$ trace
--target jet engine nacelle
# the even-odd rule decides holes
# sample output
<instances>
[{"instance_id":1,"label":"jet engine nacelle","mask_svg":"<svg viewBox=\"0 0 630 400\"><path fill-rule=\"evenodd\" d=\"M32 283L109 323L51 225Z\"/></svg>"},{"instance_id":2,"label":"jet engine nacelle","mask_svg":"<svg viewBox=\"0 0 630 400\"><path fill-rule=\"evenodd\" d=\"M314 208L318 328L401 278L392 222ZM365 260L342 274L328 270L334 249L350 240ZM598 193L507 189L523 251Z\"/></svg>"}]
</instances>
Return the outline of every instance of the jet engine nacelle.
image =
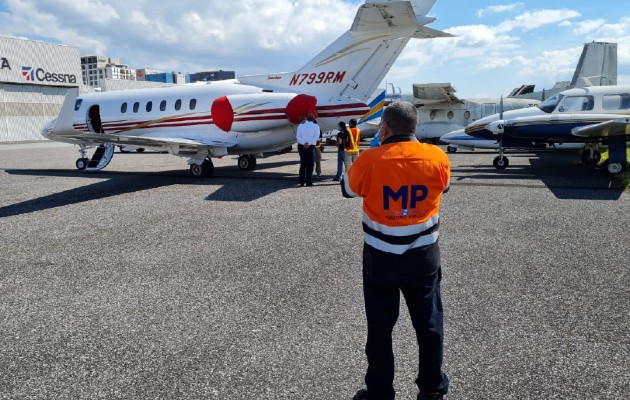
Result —
<instances>
[{"instance_id":1,"label":"jet engine nacelle","mask_svg":"<svg viewBox=\"0 0 630 400\"><path fill-rule=\"evenodd\" d=\"M269 130L281 127L290 123L299 123L300 117L310 114L317 116L317 101L315 97L303 94L287 93L259 93L255 94L231 95L216 98L211 107L211 114L214 124L223 131L253 132L263 130Z\"/></svg>"}]
</instances>

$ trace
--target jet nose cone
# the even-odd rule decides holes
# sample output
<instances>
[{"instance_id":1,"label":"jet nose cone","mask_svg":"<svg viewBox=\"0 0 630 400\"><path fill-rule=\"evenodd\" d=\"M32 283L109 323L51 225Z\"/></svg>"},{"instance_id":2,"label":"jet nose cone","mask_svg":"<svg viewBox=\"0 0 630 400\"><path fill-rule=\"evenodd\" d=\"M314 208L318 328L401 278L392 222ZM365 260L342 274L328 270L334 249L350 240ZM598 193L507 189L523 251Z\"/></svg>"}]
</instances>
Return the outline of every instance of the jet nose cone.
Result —
<instances>
[{"instance_id":1,"label":"jet nose cone","mask_svg":"<svg viewBox=\"0 0 630 400\"><path fill-rule=\"evenodd\" d=\"M49 138L52 132L57 119L55 118L51 120L44 125L40 133L45 138Z\"/></svg>"}]
</instances>

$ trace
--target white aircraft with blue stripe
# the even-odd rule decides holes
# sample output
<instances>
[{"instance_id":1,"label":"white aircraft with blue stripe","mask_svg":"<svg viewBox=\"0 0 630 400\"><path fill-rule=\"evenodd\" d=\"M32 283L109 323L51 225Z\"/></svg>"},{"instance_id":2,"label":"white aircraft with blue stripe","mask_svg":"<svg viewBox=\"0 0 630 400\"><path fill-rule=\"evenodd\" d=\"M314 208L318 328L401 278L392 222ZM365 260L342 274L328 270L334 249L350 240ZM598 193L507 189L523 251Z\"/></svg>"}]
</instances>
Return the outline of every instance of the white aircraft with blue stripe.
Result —
<instances>
[{"instance_id":1,"label":"white aircraft with blue stripe","mask_svg":"<svg viewBox=\"0 0 630 400\"><path fill-rule=\"evenodd\" d=\"M460 129L441 136L440 141L447 144L447 152L454 153L460 148L472 150L479 149L499 149L500 147L498 140L488 139L483 139L465 134L464 129ZM583 148L585 144L579 143L537 143L529 141L523 141L521 145L518 146L518 149L548 150L575 150Z\"/></svg>"},{"instance_id":2,"label":"white aircraft with blue stripe","mask_svg":"<svg viewBox=\"0 0 630 400\"><path fill-rule=\"evenodd\" d=\"M472 123L465 128L465 133L476 138L498 141L500 154L492 162L497 169L504 169L510 164L504 154L505 147L517 147L524 142L551 144L566 143L581 143L587 145L582 154L582 161L587 164L594 164L600 161L601 155L596 148L598 144L608 145L609 156L607 164L607 171L613 175L620 173L627 165L627 142L630 138L630 86L596 86L570 89L559 93L542 102L538 106L495 114L481 119Z\"/></svg>"}]
</instances>

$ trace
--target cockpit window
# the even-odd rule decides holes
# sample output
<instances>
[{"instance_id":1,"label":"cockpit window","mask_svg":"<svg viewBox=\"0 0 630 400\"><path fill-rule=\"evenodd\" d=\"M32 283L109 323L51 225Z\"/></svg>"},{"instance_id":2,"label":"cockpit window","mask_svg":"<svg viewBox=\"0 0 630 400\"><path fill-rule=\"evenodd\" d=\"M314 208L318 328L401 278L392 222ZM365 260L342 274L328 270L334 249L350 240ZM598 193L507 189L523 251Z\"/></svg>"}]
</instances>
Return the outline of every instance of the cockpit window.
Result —
<instances>
[{"instance_id":1,"label":"cockpit window","mask_svg":"<svg viewBox=\"0 0 630 400\"><path fill-rule=\"evenodd\" d=\"M75 103L74 110L77 111L80 109L81 105L83 100L79 98L77 98Z\"/></svg>"},{"instance_id":2,"label":"cockpit window","mask_svg":"<svg viewBox=\"0 0 630 400\"><path fill-rule=\"evenodd\" d=\"M538 104L538 108L545 112L545 113L549 113L553 112L558 104L562 99L564 95L558 94L555 95L549 98Z\"/></svg>"},{"instance_id":3,"label":"cockpit window","mask_svg":"<svg viewBox=\"0 0 630 400\"><path fill-rule=\"evenodd\" d=\"M594 101L592 96L566 96L561 102L558 107L558 112L576 112L593 110L594 105Z\"/></svg>"}]
</instances>

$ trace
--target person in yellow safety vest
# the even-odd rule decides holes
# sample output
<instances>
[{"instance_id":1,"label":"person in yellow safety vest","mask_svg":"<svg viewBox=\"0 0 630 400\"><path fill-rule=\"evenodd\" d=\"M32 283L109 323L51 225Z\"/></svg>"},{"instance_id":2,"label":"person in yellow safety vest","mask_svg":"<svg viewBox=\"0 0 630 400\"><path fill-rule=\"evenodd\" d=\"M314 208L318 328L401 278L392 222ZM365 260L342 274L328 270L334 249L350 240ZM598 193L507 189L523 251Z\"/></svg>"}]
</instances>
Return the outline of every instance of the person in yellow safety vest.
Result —
<instances>
[{"instance_id":1,"label":"person in yellow safety vest","mask_svg":"<svg viewBox=\"0 0 630 400\"><path fill-rule=\"evenodd\" d=\"M348 139L344 151L344 169L347 173L352 164L356 161L359 154L360 136L360 129L356 127L357 122L354 118L349 121L348 135Z\"/></svg>"},{"instance_id":2,"label":"person in yellow safety vest","mask_svg":"<svg viewBox=\"0 0 630 400\"><path fill-rule=\"evenodd\" d=\"M418 142L416 138L417 111L412 103L401 101L393 102L384 110L381 120L379 137L381 145L372 149L365 150L341 180L342 194L346 197L363 197L363 288L365 311L367 319L367 342L365 348L368 364L365 380L367 388L358 391L352 400L379 399L394 400L395 392L393 386L395 365L392 344L392 332L399 314L400 292L404 296L416 334L419 360L419 369L416 383L419 389L418 400L441 400L448 391L449 381L443 370L443 313L440 290L441 274L440 250L438 245L439 211L442 194L448 190L450 181L450 163L445 153L437 146Z\"/></svg>"}]
</instances>

